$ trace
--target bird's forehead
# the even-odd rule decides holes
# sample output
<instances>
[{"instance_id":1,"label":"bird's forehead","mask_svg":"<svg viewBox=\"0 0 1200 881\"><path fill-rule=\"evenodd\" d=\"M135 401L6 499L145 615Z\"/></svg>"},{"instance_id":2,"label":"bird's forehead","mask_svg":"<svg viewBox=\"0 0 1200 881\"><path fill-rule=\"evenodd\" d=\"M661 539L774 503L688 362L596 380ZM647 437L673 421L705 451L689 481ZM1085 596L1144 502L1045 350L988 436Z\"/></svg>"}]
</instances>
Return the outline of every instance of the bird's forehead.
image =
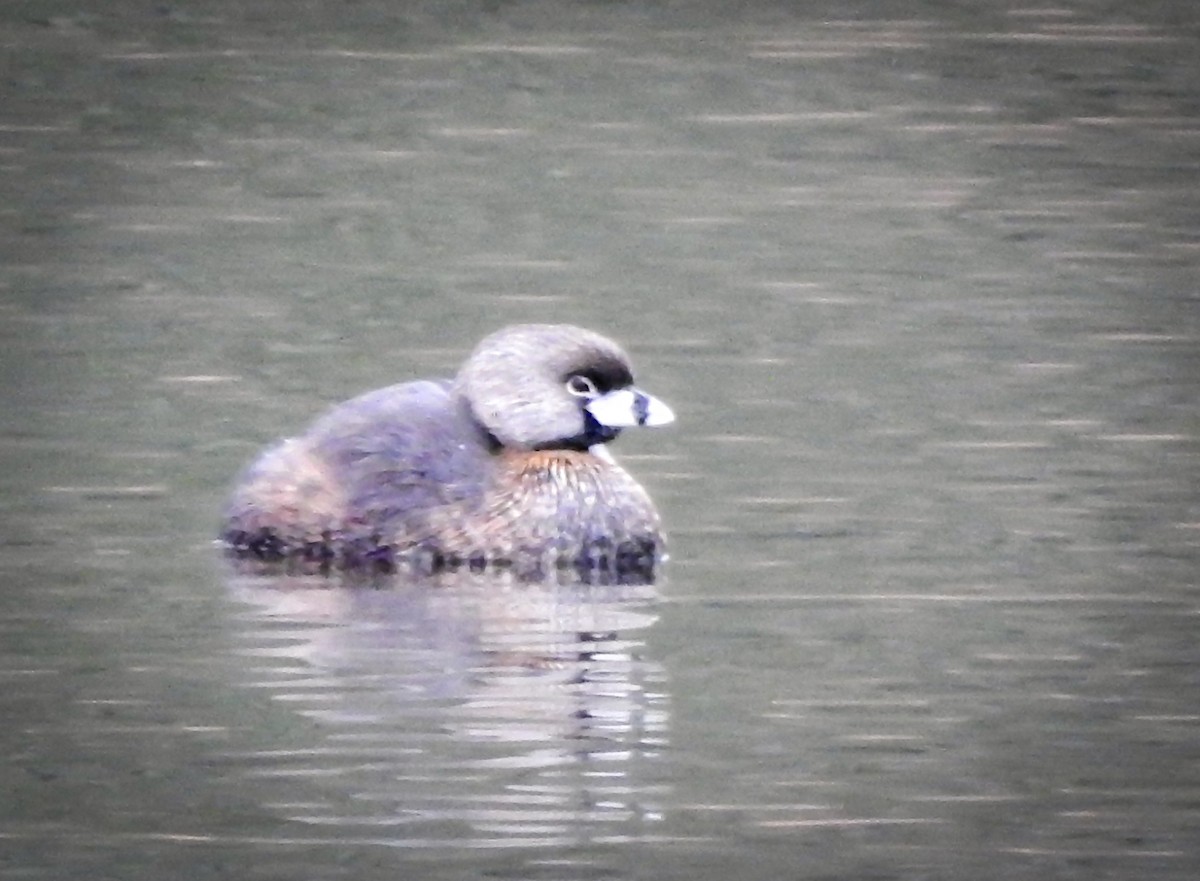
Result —
<instances>
[{"instance_id":1,"label":"bird's forehead","mask_svg":"<svg viewBox=\"0 0 1200 881\"><path fill-rule=\"evenodd\" d=\"M632 370L628 361L622 354L617 352L591 351L569 360L562 369L564 377L574 374L581 374L590 378L599 386L613 388L628 385L633 382Z\"/></svg>"}]
</instances>

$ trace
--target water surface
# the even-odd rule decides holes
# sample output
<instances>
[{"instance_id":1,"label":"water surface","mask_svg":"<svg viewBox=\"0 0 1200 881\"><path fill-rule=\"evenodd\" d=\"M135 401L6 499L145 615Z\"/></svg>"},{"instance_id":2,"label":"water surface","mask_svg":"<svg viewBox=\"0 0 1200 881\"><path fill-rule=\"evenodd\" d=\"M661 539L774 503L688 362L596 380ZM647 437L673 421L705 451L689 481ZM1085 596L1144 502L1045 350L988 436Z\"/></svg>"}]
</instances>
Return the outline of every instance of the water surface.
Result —
<instances>
[{"instance_id":1,"label":"water surface","mask_svg":"<svg viewBox=\"0 0 1200 881\"><path fill-rule=\"evenodd\" d=\"M950 4L346 4L210 3L200 10L136 2L18 5L1 12L11 68L0 109L2 506L0 866L15 878L130 877L721 878L1194 878L1197 869L1200 378L1197 25L1190 4ZM503 323L566 320L610 333L633 353L641 382L677 409L676 427L622 438L615 451L658 500L670 529L672 560L659 584L619 588L461 578L437 585L237 576L211 546L222 498L234 474L262 443L297 429L328 403L405 377L448 375L479 337Z\"/></svg>"}]
</instances>

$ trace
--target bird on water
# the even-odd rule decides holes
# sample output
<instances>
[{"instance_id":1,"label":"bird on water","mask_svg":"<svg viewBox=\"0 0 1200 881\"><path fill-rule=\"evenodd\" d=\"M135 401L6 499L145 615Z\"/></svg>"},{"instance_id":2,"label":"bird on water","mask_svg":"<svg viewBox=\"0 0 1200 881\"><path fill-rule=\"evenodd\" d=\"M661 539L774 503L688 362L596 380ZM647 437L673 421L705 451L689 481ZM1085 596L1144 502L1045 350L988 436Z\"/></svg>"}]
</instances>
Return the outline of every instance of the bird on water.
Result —
<instances>
[{"instance_id":1,"label":"bird on water","mask_svg":"<svg viewBox=\"0 0 1200 881\"><path fill-rule=\"evenodd\" d=\"M568 325L529 324L506 327L482 339L453 379L412 381L375 390L334 406L299 435L268 447L240 474L226 509L220 536L229 552L239 558L272 562L290 561L330 568L392 570L407 562L420 571L510 569L528 577L539 577L559 568L626 579L652 579L665 551L660 516L646 491L613 457L606 446L626 428L662 426L675 420L669 406L635 386L629 356L614 342L598 333Z\"/></svg>"}]
</instances>

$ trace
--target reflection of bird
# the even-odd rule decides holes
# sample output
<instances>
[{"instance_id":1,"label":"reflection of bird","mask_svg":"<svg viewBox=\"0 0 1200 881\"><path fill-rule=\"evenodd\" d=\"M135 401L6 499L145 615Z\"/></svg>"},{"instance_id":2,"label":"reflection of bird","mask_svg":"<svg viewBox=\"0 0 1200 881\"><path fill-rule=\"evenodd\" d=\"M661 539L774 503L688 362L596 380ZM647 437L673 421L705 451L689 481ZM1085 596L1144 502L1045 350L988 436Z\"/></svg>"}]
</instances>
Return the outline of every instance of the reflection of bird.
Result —
<instances>
[{"instance_id":1,"label":"reflection of bird","mask_svg":"<svg viewBox=\"0 0 1200 881\"><path fill-rule=\"evenodd\" d=\"M371 392L334 407L299 436L269 448L241 475L227 510L221 537L238 556L272 560L294 559L348 567L383 566L409 559L423 568L510 566L529 576L553 566L651 576L664 546L659 517L645 490L611 458L604 445L627 427L664 425L675 418L666 404L634 387L629 359L615 343L593 332L566 325L521 325L503 329L482 340L453 380L408 382Z\"/></svg>"}]
</instances>

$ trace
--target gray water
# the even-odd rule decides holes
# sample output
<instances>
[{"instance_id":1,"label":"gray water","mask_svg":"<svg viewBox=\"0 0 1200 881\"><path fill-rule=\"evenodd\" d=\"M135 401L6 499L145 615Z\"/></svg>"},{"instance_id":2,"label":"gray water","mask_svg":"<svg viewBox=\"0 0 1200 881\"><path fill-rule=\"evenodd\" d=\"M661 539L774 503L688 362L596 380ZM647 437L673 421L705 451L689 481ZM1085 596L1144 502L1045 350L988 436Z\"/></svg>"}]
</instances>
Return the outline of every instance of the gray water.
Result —
<instances>
[{"instance_id":1,"label":"gray water","mask_svg":"<svg viewBox=\"0 0 1200 881\"><path fill-rule=\"evenodd\" d=\"M0 92L0 451L0 749L0 876L15 878L1193 879L1200 867L1200 19L1191 3L518 3L46 2L0 6L6 65ZM297 429L329 402L407 377L448 375L483 332L527 320L575 322L614 335L633 353L641 382L677 409L676 427L622 438L615 451L658 500L672 537L666 577L651 587L530 586L466 577L435 584L237 577L211 542L231 477L263 442Z\"/></svg>"}]
</instances>

